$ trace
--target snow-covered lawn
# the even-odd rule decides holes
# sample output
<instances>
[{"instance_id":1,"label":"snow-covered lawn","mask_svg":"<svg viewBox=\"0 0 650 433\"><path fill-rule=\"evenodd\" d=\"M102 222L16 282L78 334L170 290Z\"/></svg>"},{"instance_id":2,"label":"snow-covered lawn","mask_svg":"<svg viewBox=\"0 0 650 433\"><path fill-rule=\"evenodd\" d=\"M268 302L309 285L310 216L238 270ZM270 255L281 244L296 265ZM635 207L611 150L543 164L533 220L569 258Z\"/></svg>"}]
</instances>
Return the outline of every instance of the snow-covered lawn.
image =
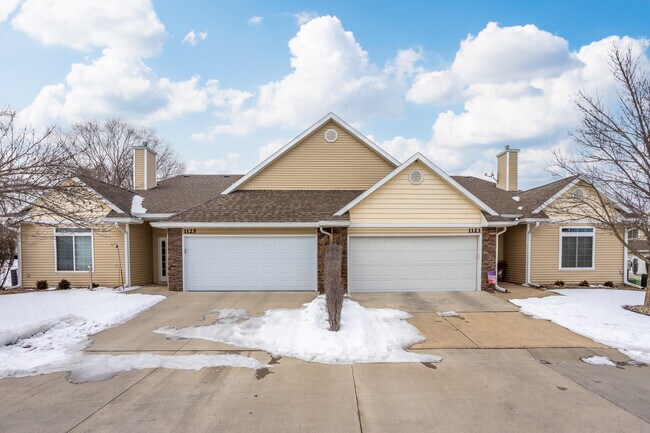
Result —
<instances>
[{"instance_id":1,"label":"snow-covered lawn","mask_svg":"<svg viewBox=\"0 0 650 433\"><path fill-rule=\"evenodd\" d=\"M643 303L646 294L642 291L595 289L568 289L553 291L563 296L551 296L542 298L514 299L509 301L520 307L522 313L542 319L546 319L602 344L616 348L633 360L645 363L650 363L650 316L635 313L622 308L625 305L638 305Z\"/></svg>"},{"instance_id":2,"label":"snow-covered lawn","mask_svg":"<svg viewBox=\"0 0 650 433\"><path fill-rule=\"evenodd\" d=\"M212 325L177 329L166 327L155 331L173 338L198 338L226 343L239 347L264 350L275 356L286 356L298 358L306 361L333 364L400 362L440 362L440 356L404 351L412 345L424 341L416 328L405 320L411 317L407 312L391 309L366 308L349 299L344 299L340 332L331 332L328 325L325 296L318 296L313 301L295 309L268 309L262 317L252 318L243 310L237 309L214 310L210 313L218 314L216 322Z\"/></svg>"},{"instance_id":3,"label":"snow-covered lawn","mask_svg":"<svg viewBox=\"0 0 650 433\"><path fill-rule=\"evenodd\" d=\"M230 365L261 369L264 365L253 359L237 355L204 355L170 356L147 354L121 355L86 355L81 351L90 344L89 336L110 327L128 320L144 310L164 300L165 296L115 293L108 290L89 291L82 288L73 290L30 293L0 296L0 378L42 374L59 371L70 371L70 381L103 380L120 372L140 368L164 367L168 368L199 369L205 367Z\"/></svg>"}]
</instances>

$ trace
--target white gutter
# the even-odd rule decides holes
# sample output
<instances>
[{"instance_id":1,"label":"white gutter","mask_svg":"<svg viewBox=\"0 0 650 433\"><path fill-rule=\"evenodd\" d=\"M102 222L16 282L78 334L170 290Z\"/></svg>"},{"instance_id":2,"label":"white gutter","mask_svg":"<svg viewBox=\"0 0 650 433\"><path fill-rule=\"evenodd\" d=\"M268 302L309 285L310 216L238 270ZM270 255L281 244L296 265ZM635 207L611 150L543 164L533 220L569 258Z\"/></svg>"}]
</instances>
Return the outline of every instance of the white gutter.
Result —
<instances>
[{"instance_id":1,"label":"white gutter","mask_svg":"<svg viewBox=\"0 0 650 433\"><path fill-rule=\"evenodd\" d=\"M130 232L129 225L125 223L125 229L121 228L118 223L115 223L115 227L119 230L124 234L124 244L125 266L125 287L131 287L130 259Z\"/></svg>"},{"instance_id":2,"label":"white gutter","mask_svg":"<svg viewBox=\"0 0 650 433\"><path fill-rule=\"evenodd\" d=\"M525 286L530 287L530 286L537 287L541 287L540 285L532 283L531 278L531 266L532 244L532 232L538 228L541 222L537 221L532 229L530 224L527 224L526 237L526 265Z\"/></svg>"},{"instance_id":3,"label":"white gutter","mask_svg":"<svg viewBox=\"0 0 650 433\"><path fill-rule=\"evenodd\" d=\"M289 228L319 228L319 222L236 222L174 222L160 221L158 222L152 222L150 226L158 228L280 228L284 227Z\"/></svg>"},{"instance_id":4,"label":"white gutter","mask_svg":"<svg viewBox=\"0 0 650 433\"><path fill-rule=\"evenodd\" d=\"M508 227L504 227L501 232L497 231L496 235L495 264L496 276L495 289L503 293L507 293L507 289L503 288L498 285L498 274L499 252L499 236L505 233Z\"/></svg>"},{"instance_id":5,"label":"white gutter","mask_svg":"<svg viewBox=\"0 0 650 433\"><path fill-rule=\"evenodd\" d=\"M175 215L174 213L133 213L134 216L139 218L148 219L162 219L169 218Z\"/></svg>"},{"instance_id":6,"label":"white gutter","mask_svg":"<svg viewBox=\"0 0 650 433\"><path fill-rule=\"evenodd\" d=\"M487 227L505 227L505 228L513 226L518 225L520 221L501 221L497 222L488 222Z\"/></svg>"}]
</instances>

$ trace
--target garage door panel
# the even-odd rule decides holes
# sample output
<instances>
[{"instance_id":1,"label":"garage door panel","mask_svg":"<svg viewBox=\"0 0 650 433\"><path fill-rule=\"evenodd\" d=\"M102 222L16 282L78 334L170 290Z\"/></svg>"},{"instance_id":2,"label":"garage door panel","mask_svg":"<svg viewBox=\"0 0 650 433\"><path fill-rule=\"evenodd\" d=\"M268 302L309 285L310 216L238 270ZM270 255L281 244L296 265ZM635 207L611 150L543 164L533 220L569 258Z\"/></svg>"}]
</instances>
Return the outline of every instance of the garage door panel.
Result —
<instances>
[{"instance_id":1,"label":"garage door panel","mask_svg":"<svg viewBox=\"0 0 650 433\"><path fill-rule=\"evenodd\" d=\"M349 245L349 283L351 292L425 291L448 290L476 290L478 262L477 249L477 236L422 236L414 237L402 236L396 237L351 237Z\"/></svg>"},{"instance_id":2,"label":"garage door panel","mask_svg":"<svg viewBox=\"0 0 650 433\"><path fill-rule=\"evenodd\" d=\"M306 291L316 290L317 265L316 260L316 236L189 236L184 238L185 258L184 269L186 290L191 291L272 291L287 290Z\"/></svg>"}]
</instances>

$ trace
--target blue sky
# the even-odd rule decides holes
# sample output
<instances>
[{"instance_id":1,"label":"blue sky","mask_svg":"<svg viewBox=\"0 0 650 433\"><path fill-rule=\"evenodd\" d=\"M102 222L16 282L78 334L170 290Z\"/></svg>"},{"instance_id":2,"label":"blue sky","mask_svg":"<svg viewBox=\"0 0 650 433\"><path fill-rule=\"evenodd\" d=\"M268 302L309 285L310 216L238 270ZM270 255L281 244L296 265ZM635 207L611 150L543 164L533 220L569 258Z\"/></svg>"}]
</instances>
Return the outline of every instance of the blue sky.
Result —
<instances>
[{"instance_id":1,"label":"blue sky","mask_svg":"<svg viewBox=\"0 0 650 433\"><path fill-rule=\"evenodd\" d=\"M631 47L647 63L649 2L408 2L291 1L239 2L122 0L77 2L66 0L0 0L0 50L6 67L0 68L0 106L10 105L35 124L57 123L63 126L82 119L117 117L154 128L173 144L193 172L244 172L331 110L335 112L401 160L420 150L452 174L480 175L494 168L494 154L506 144L522 148L523 185L528 187L550 177L546 170L553 149L564 150L571 148L566 133L578 125L570 97L579 89L601 94L610 102L614 88L605 58L613 43Z\"/></svg>"}]
</instances>

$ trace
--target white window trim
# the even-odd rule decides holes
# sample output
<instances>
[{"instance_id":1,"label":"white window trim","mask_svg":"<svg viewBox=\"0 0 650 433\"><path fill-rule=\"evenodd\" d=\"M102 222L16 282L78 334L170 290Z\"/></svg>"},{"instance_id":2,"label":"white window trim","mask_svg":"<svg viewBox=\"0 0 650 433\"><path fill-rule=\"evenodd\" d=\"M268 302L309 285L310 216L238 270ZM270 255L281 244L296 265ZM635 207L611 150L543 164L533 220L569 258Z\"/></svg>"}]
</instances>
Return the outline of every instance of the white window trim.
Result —
<instances>
[{"instance_id":1,"label":"white window trim","mask_svg":"<svg viewBox=\"0 0 650 433\"><path fill-rule=\"evenodd\" d=\"M559 229L558 266L558 270L565 271L595 271L596 253L596 229L592 226L560 226ZM562 239L565 237L592 237L592 267L562 267ZM564 233L562 229L573 229L571 228L591 229L593 232L570 232Z\"/></svg>"},{"instance_id":2,"label":"white window trim","mask_svg":"<svg viewBox=\"0 0 650 433\"><path fill-rule=\"evenodd\" d=\"M59 236L63 237L66 236L73 237L73 265L76 269L75 245L74 240L74 236L89 236L91 239L91 264L92 268L91 271L95 273L95 265L94 258L95 260L94 247L94 232L92 228L89 233L80 234L70 233L61 234L57 234L56 229L57 228L53 228L54 257L54 269L55 273L86 273L89 271L87 269L83 270L58 270L57 247L56 241Z\"/></svg>"}]
</instances>

